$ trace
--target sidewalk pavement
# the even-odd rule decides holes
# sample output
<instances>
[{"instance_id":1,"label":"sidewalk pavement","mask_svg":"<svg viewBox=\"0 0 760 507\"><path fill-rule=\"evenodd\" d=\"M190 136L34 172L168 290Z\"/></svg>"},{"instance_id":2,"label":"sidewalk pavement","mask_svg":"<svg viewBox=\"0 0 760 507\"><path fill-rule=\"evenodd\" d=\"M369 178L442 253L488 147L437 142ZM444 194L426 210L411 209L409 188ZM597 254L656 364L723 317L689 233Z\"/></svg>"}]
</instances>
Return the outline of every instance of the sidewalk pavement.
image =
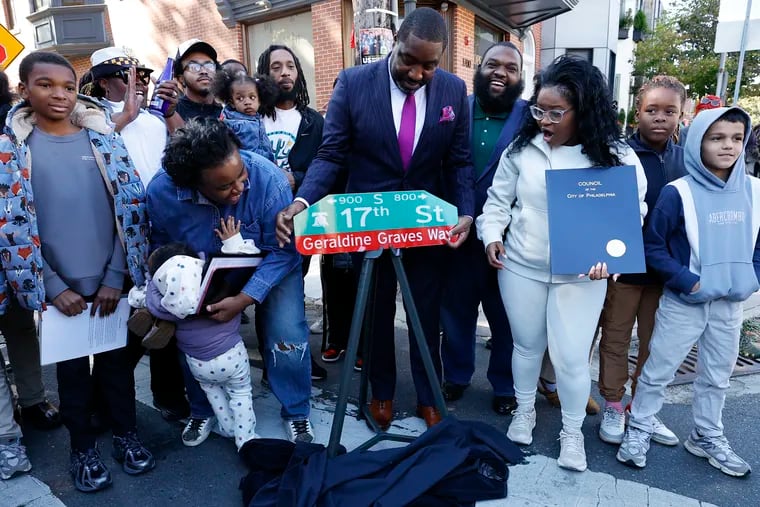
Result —
<instances>
[{"instance_id":1,"label":"sidewalk pavement","mask_svg":"<svg viewBox=\"0 0 760 507\"><path fill-rule=\"evenodd\" d=\"M617 478L607 473L590 471L580 474L558 468L556 459L536 454L528 457L526 464L510 467L509 494L507 499L478 503L480 507L557 506L571 505L658 506L674 505L685 507L713 505L684 496L636 482ZM51 491L47 485L35 478L31 473L6 481L0 481L0 507L43 507L64 505ZM262 437L285 438L279 415L279 404L269 389L262 389L254 379L254 401L258 420L257 431ZM314 426L317 442L327 444L337 394L313 387L311 420ZM363 421L356 420L357 405L349 403L342 441L349 451L373 436ZM319 263L313 260L305 285L307 307L312 317L321 314L321 299L319 277ZM137 401L152 407L148 361L145 356L135 371ZM392 431L419 436L425 429L422 419L402 415L393 422ZM760 393L760 375L751 375L734 382L729 396ZM668 403L690 403L691 386L678 386L668 389ZM760 315L760 293L752 296L745 305L744 318ZM400 299L397 314L397 327L405 330L405 317ZM487 324L481 313L478 336L489 336ZM598 372L598 353L594 353L591 378L596 380ZM230 443L230 461L235 460L234 447ZM399 445L385 441L384 446ZM261 376L254 370L256 380Z\"/></svg>"}]
</instances>

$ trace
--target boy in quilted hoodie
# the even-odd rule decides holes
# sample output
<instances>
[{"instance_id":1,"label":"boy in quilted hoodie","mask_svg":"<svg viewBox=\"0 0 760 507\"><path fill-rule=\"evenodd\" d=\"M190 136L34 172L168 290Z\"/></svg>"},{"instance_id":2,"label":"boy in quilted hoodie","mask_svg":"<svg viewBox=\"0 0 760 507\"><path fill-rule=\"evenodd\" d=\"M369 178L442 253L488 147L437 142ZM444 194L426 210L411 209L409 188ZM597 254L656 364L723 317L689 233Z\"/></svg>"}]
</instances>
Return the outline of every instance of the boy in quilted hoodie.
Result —
<instances>
[{"instance_id":1,"label":"boy in quilted hoodie","mask_svg":"<svg viewBox=\"0 0 760 507\"><path fill-rule=\"evenodd\" d=\"M89 310L91 317L113 313L126 285L144 283L147 219L144 188L119 135L114 133L99 105L76 94L76 75L70 63L58 54L38 50L23 58L19 68L19 91L24 100L10 112L5 135L0 137L0 190L0 230L0 313L4 312L10 297L15 297L24 308L41 311L50 303L69 318ZM57 363L61 415L71 438L71 474L76 488L89 493L110 486L112 477L98 451L90 419L94 389L100 389L113 433L113 456L127 474L136 475L152 469L156 461L137 436L133 372L124 348L94 355L92 371L88 356Z\"/></svg>"}]
</instances>

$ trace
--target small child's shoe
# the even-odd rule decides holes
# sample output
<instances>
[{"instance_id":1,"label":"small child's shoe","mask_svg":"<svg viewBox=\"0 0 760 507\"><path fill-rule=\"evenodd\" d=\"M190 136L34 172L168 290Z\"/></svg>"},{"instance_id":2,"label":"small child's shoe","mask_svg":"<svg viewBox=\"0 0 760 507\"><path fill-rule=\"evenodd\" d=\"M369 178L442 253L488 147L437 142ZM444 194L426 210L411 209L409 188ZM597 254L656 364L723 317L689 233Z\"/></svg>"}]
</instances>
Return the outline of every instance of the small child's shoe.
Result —
<instances>
[{"instance_id":1,"label":"small child's shoe","mask_svg":"<svg viewBox=\"0 0 760 507\"><path fill-rule=\"evenodd\" d=\"M123 436L113 436L113 450L112 455L115 460L121 464L125 473L132 475L137 475L152 470L155 466L155 460L151 452L147 450L135 432L129 432Z\"/></svg>"},{"instance_id":2,"label":"small child's shoe","mask_svg":"<svg viewBox=\"0 0 760 507\"><path fill-rule=\"evenodd\" d=\"M128 319L127 324L129 331L142 338L151 330L155 319L147 309L143 308L135 311Z\"/></svg>"},{"instance_id":3,"label":"small child's shoe","mask_svg":"<svg viewBox=\"0 0 760 507\"><path fill-rule=\"evenodd\" d=\"M30 471L32 467L26 454L26 449L20 442L20 438L14 438L10 439L4 439L4 441L0 441L0 479L6 480L18 473L22 473Z\"/></svg>"},{"instance_id":4,"label":"small child's shoe","mask_svg":"<svg viewBox=\"0 0 760 507\"><path fill-rule=\"evenodd\" d=\"M176 325L172 322L157 319L145 336L142 341L142 346L148 349L160 349L166 347L169 342L174 335L176 330Z\"/></svg>"}]
</instances>

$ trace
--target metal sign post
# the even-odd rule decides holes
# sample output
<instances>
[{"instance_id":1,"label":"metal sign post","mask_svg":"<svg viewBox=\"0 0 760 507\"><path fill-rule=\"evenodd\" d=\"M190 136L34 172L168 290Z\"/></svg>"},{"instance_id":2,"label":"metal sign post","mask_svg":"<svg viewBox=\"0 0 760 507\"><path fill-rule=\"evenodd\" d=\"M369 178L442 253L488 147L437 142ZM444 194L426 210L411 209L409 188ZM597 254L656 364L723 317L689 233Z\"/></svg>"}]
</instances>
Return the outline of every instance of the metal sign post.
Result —
<instances>
[{"instance_id":1,"label":"metal sign post","mask_svg":"<svg viewBox=\"0 0 760 507\"><path fill-rule=\"evenodd\" d=\"M402 191L359 194L341 194L328 196L295 217L294 225L297 250L306 255L318 253L366 252L363 258L355 305L328 447L328 456L335 456L340 445L351 382L353 366L356 360L361 333L372 328L372 313L369 297L376 274L375 263L386 250L390 250L393 266L428 380L432 389L436 407L443 418L447 416L446 406L405 271L401 260L402 248L445 244L448 240L448 232L457 222L456 207L424 191ZM369 338L367 333L360 386L358 419L365 419L376 434L358 448L367 449L384 440L410 442L416 437L382 431L371 415L367 404L368 390L368 371L372 366Z\"/></svg>"}]
</instances>

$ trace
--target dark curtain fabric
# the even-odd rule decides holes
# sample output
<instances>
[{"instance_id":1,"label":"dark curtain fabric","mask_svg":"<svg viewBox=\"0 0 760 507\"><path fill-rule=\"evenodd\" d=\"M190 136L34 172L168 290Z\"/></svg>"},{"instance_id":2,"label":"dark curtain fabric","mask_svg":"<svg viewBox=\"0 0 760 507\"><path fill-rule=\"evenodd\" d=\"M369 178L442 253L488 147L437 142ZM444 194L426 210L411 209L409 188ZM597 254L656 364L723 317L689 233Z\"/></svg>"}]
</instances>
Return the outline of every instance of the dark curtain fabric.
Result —
<instances>
[{"instance_id":1,"label":"dark curtain fabric","mask_svg":"<svg viewBox=\"0 0 760 507\"><path fill-rule=\"evenodd\" d=\"M250 471L240 482L243 497L243 505L247 507L336 507L345 505L387 507L411 506L420 507L473 506L477 501L507 497L508 464L522 463L523 453L500 431L484 423L473 421L460 421L452 417L447 417L407 446L375 451L352 451L328 459L326 447L316 444L294 444L283 440L265 439L251 440L239 452Z\"/></svg>"}]
</instances>

